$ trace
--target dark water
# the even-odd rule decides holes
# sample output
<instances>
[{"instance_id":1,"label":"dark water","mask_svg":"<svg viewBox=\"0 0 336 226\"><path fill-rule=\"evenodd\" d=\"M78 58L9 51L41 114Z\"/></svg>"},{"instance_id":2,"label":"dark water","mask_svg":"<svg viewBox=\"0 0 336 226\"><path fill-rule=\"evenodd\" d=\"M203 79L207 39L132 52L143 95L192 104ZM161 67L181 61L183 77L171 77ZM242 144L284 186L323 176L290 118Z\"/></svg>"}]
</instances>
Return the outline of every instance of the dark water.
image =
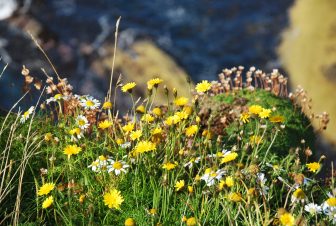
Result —
<instances>
[{"instance_id":1,"label":"dark water","mask_svg":"<svg viewBox=\"0 0 336 226\"><path fill-rule=\"evenodd\" d=\"M276 54L276 48L280 40L280 34L287 24L287 11L294 0L150 0L58 0L35 0L30 9L30 15L38 20L48 31L46 35L51 36L59 42L67 45L75 54L76 61L72 62L74 70L72 71L73 81L84 75L87 70L76 50L82 42L89 43L98 48L104 41L112 39L116 19L120 16L122 17L120 28L121 32L119 45L126 45L137 39L145 38L152 40L168 53L191 75L192 79L196 82L202 79L215 79L222 68L243 65L248 67L253 65L265 70L280 66ZM4 84L5 77L0 83L1 94L14 95L17 90L13 91ZM23 60L15 56L11 72L15 71L19 72ZM54 53L52 49L48 52L58 65L62 65L63 59L61 54ZM0 29L0 34L4 37L17 37L13 34L11 35L5 29ZM21 46L16 44L7 48L9 54L15 53L15 46ZM1 97L0 106L9 105ZM6 21L1 21L0 26L6 27ZM14 83L11 79L7 77L6 82ZM9 45L10 46L12 38L8 38Z\"/></svg>"}]
</instances>

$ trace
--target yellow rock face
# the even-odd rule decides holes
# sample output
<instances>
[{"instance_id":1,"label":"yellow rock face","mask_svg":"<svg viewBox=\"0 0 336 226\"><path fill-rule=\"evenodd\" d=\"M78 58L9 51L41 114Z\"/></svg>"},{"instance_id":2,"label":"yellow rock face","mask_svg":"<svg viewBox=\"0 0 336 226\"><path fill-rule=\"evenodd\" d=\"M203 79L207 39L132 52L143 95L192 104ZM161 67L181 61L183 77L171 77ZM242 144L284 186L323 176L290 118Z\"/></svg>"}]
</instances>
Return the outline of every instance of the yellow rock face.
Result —
<instances>
[{"instance_id":1,"label":"yellow rock face","mask_svg":"<svg viewBox=\"0 0 336 226\"><path fill-rule=\"evenodd\" d=\"M163 81L159 86L158 90L154 104L167 104L167 99L165 95L163 86L165 85L169 88L169 93L172 94L173 88L176 88L179 96L183 96L190 97L190 88L187 79L189 77L185 71L178 66L176 62L153 43L149 41L137 41L126 50L122 50L118 49L116 54L114 80L118 78L121 73L123 83L130 82L134 82L137 84L135 92L136 96L144 96L147 89L147 81L157 77L162 79ZM101 71L104 76L110 73L105 73L111 70L113 52L113 48L109 47L105 48L107 54L104 59L98 59L93 65L96 71Z\"/></svg>"},{"instance_id":2,"label":"yellow rock face","mask_svg":"<svg viewBox=\"0 0 336 226\"><path fill-rule=\"evenodd\" d=\"M293 86L302 85L309 95L313 100L313 112L318 113L325 111L330 114L330 122L328 128L324 133L325 137L334 144L336 143L336 50L336 0L297 0L290 12L290 27L284 32L282 44L279 48L279 54L284 66L288 72Z\"/></svg>"}]
</instances>

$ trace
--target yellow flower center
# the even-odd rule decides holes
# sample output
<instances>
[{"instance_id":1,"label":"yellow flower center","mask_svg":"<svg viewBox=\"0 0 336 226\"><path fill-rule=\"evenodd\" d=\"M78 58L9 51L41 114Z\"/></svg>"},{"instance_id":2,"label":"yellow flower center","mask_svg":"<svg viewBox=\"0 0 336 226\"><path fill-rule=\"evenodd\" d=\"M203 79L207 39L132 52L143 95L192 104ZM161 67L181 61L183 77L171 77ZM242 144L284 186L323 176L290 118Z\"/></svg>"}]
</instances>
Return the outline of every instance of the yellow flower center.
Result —
<instances>
[{"instance_id":1,"label":"yellow flower center","mask_svg":"<svg viewBox=\"0 0 336 226\"><path fill-rule=\"evenodd\" d=\"M334 197L330 197L332 198L327 199L327 201L326 201L329 206L334 207L336 206L336 198Z\"/></svg>"},{"instance_id":2,"label":"yellow flower center","mask_svg":"<svg viewBox=\"0 0 336 226\"><path fill-rule=\"evenodd\" d=\"M86 103L87 106L90 107L94 106L94 102L90 100L87 100Z\"/></svg>"},{"instance_id":3,"label":"yellow flower center","mask_svg":"<svg viewBox=\"0 0 336 226\"><path fill-rule=\"evenodd\" d=\"M113 168L118 170L122 168L122 166L123 166L121 162L116 161L113 165Z\"/></svg>"},{"instance_id":4,"label":"yellow flower center","mask_svg":"<svg viewBox=\"0 0 336 226\"><path fill-rule=\"evenodd\" d=\"M80 119L78 122L79 127L80 126L84 126L86 124L84 120Z\"/></svg>"}]
</instances>

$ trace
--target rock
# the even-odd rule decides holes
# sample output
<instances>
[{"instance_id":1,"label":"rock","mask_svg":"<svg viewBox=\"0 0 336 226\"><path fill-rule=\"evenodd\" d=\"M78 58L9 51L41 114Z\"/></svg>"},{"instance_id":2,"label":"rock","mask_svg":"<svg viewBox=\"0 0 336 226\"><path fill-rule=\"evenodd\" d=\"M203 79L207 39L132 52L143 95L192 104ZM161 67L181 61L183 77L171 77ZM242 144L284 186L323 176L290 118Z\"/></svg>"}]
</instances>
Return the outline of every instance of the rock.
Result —
<instances>
[{"instance_id":1,"label":"rock","mask_svg":"<svg viewBox=\"0 0 336 226\"><path fill-rule=\"evenodd\" d=\"M312 0L297 0L290 11L290 27L284 32L282 42L278 52L279 52L284 67L289 73L293 88L300 84L308 91L308 95L313 99L312 111L318 113L326 111L330 114L330 122L326 131L322 133L329 142L336 144L336 103L335 99L336 77L336 1L332 0L322 0L318 1ZM318 127L316 120L315 126Z\"/></svg>"},{"instance_id":2,"label":"rock","mask_svg":"<svg viewBox=\"0 0 336 226\"><path fill-rule=\"evenodd\" d=\"M162 83L168 87L170 94L172 94L172 89L176 88L178 92L178 96L184 96L189 97L191 96L188 82L187 81L188 76L186 72L178 66L176 62L167 54L161 50L153 43L149 41L136 41L125 49L118 49L116 55L114 80L116 80L121 73L123 83L135 81L137 84L137 88L135 91L136 96L144 97L147 87L147 81L153 78L158 77L165 81ZM93 71L94 71L102 77L108 78L108 82L111 69L113 53L113 47L109 46L102 47L105 51L105 56L102 58L97 58L92 64ZM154 103L158 105L167 103L167 98L165 97L163 85L160 85ZM124 101L118 98L122 98L126 95L118 95L117 100L122 105Z\"/></svg>"}]
</instances>

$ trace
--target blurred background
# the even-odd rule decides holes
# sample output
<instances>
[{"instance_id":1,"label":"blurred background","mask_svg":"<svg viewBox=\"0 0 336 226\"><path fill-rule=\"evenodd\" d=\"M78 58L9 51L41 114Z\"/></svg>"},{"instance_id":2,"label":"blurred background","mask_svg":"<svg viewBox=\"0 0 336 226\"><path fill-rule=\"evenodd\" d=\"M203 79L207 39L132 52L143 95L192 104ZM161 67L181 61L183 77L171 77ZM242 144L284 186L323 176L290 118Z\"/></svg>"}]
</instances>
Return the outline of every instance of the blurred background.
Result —
<instances>
[{"instance_id":1,"label":"blurred background","mask_svg":"<svg viewBox=\"0 0 336 226\"><path fill-rule=\"evenodd\" d=\"M41 68L45 68L48 74L53 75L52 70L27 33L28 31L37 38L62 77L68 78L77 94L90 94L99 99L103 99L108 88L114 39L114 31L117 18L121 16L116 64L116 75L122 74L124 81L135 81L139 84L138 94L141 95L141 85L151 78L158 76L164 79L168 86L177 88L181 95L188 95L186 78L190 77L194 84L202 79L215 80L222 69L242 65L246 67L255 66L265 72L277 68L290 78L292 89L301 83L313 100L313 112L320 113L326 110L330 115L331 121L321 140L321 148L332 150L336 142L336 103L334 91L336 87L336 0L330 0L193 0L24 0L0 0L0 72L5 64L10 64L0 79L0 108L7 109L22 95L23 78L21 74L22 64L30 69L32 75L45 80ZM122 109L127 106L129 100L119 97L118 105ZM31 105L28 99L27 105Z\"/></svg>"}]
</instances>

